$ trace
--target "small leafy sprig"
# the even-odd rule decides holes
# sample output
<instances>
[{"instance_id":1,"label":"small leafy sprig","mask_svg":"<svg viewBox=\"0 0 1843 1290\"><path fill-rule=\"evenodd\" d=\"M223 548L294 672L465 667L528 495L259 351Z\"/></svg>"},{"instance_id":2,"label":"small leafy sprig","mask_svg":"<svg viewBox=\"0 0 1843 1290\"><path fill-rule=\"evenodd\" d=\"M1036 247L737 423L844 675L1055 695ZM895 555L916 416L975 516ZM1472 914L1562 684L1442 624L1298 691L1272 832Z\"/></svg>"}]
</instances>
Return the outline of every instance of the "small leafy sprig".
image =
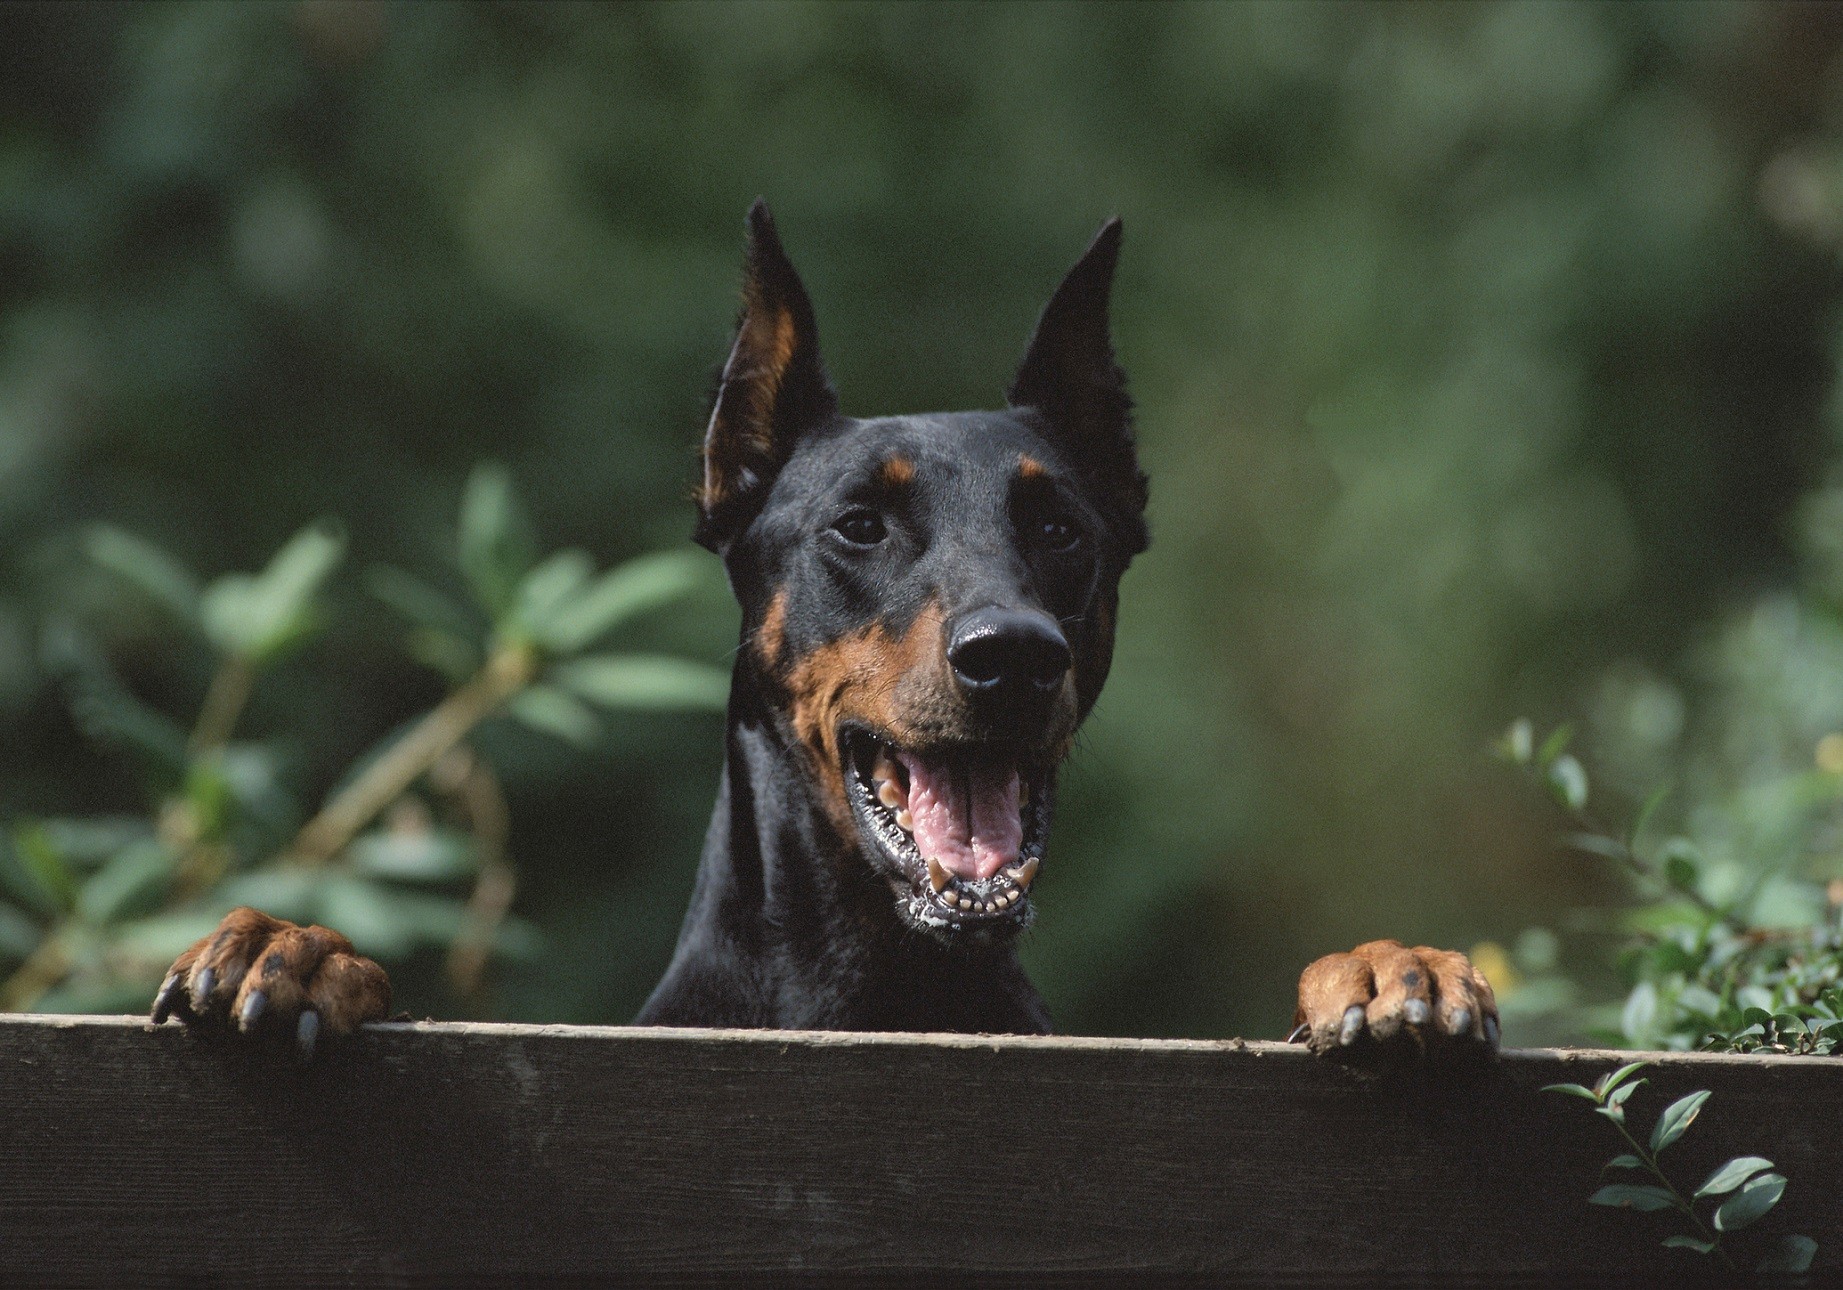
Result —
<instances>
[{"instance_id":1,"label":"small leafy sprig","mask_svg":"<svg viewBox=\"0 0 1843 1290\"><path fill-rule=\"evenodd\" d=\"M1720 1166L1687 1198L1660 1166L1659 1155L1687 1133L1711 1095L1707 1090L1696 1091L1674 1101L1660 1114L1645 1145L1641 1145L1628 1125L1625 1104L1648 1080L1631 1078L1649 1063L1632 1062L1600 1078L1591 1088L1571 1082L1547 1086L1543 1089L1594 1102L1596 1113L1610 1120L1632 1150L1612 1158L1602 1169L1643 1170L1656 1182L1604 1184L1588 1199L1591 1204L1649 1212L1673 1210L1688 1222L1693 1232L1672 1234L1662 1239L1665 1248L1685 1248L1715 1258L1726 1271L1739 1270L1724 1238L1757 1222L1781 1200L1788 1180L1774 1170L1773 1162L1757 1156L1734 1157ZM1816 1242L1803 1234L1781 1236L1755 1268L1758 1273L1795 1273L1807 1270L1817 1250ZM1705 1200L1715 1204L1707 1221L1695 1206Z\"/></svg>"}]
</instances>

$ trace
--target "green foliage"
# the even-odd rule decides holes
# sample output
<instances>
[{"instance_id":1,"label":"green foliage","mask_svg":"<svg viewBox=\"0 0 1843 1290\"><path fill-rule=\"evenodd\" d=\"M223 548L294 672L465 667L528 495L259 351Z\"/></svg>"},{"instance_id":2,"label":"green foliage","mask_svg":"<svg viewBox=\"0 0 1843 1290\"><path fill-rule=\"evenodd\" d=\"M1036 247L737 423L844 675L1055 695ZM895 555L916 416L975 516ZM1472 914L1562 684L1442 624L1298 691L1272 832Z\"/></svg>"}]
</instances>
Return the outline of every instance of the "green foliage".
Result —
<instances>
[{"instance_id":1,"label":"green foliage","mask_svg":"<svg viewBox=\"0 0 1843 1290\"><path fill-rule=\"evenodd\" d=\"M1569 792L1555 794L1573 826L1565 839L1575 849L1612 861L1635 887L1641 901L1616 920L1630 938L1618 960L1630 983L1612 1039L1639 1047L1827 1055L1843 1044L1843 912L1819 884L1784 873L1757 873L1749 880L1717 879L1695 838L1650 830L1665 799L1655 792L1629 827L1616 835L1586 812L1588 781L1580 763L1562 753L1556 739L1533 752L1528 723L1519 721L1499 744L1499 752L1553 788L1557 763L1567 759ZM1737 827L1706 810L1697 818L1704 829Z\"/></svg>"},{"instance_id":2,"label":"green foliage","mask_svg":"<svg viewBox=\"0 0 1843 1290\"><path fill-rule=\"evenodd\" d=\"M1709 1091L1696 1091L1672 1102L1657 1119L1646 1145L1641 1145L1628 1125L1626 1104L1647 1081L1631 1078L1648 1063L1634 1062L1607 1074L1590 1087L1572 1083L1547 1086L1547 1090L1593 1102L1597 1113L1612 1122L1632 1151L1613 1157L1601 1170L1638 1170L1650 1174L1654 1183L1619 1182L1603 1185L1589 1197L1589 1204L1647 1212L1674 1211L1693 1229L1692 1233L1673 1233L1662 1238L1664 1248L1686 1248L1713 1257L1731 1272L1737 1267L1731 1247L1723 1246L1726 1236L1751 1226L1778 1204L1788 1182L1767 1159L1751 1156L1734 1158L1721 1165L1687 1199L1664 1171L1658 1157L1685 1135L1710 1097ZM1760 1255L1756 1270L1761 1273L1806 1271L1815 1256L1817 1244L1805 1235L1782 1235ZM1715 1199L1707 1220L1695 1203Z\"/></svg>"},{"instance_id":3,"label":"green foliage","mask_svg":"<svg viewBox=\"0 0 1843 1290\"><path fill-rule=\"evenodd\" d=\"M237 904L253 904L278 917L336 925L365 953L391 963L426 948L450 952L451 966L474 961L457 951L475 942L504 956L530 955L540 942L530 926L504 912L511 881L503 805L492 769L464 745L481 723L503 716L585 748L602 739L601 719L572 695L583 693L603 709L680 710L721 705L727 678L710 665L645 653L578 653L619 627L681 599L697 586L699 573L679 560L642 559L597 576L588 555L571 549L539 560L531 523L503 468L477 469L464 495L456 562L473 594L471 603L456 601L409 573L379 566L365 579L379 599L404 613L414 633L441 633L449 663L467 659L447 700L344 773L314 817L281 775L283 741L235 737L254 687L325 628L330 584L347 545L336 526L318 523L297 533L256 575L226 574L208 582L151 542L106 525L90 529L83 547L95 562L191 632L214 672L191 733L133 697L78 628L66 629L71 699L88 729L106 744L141 751L149 815L16 819L0 841L0 959L15 969L0 987L0 1007L52 1010L142 1006L170 960ZM479 984L457 967L455 989L464 995ZM492 902L479 903L491 877Z\"/></svg>"}]
</instances>

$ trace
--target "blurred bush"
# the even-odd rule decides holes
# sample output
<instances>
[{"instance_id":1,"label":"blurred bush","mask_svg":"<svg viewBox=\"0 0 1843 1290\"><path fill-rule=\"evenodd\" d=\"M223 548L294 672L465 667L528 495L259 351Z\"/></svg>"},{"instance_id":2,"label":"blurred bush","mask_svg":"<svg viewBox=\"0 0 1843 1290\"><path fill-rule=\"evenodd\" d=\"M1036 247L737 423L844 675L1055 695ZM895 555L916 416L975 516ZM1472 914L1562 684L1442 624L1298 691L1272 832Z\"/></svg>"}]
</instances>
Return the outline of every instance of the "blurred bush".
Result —
<instances>
[{"instance_id":1,"label":"blurred bush","mask_svg":"<svg viewBox=\"0 0 1843 1290\"><path fill-rule=\"evenodd\" d=\"M1548 847L1546 815L1480 754L1516 712L1553 724L1616 675L1669 675L1703 622L1792 567L1785 518L1824 470L1835 262L1806 230L1832 218L1807 157L1837 96L1838 11L1807 5L379 5L310 0L286 5L13 5L0 10L0 714L0 816L131 814L143 804L128 760L95 755L56 697L57 621L85 622L126 690L156 712L197 711L212 668L84 551L98 522L143 536L205 575L257 567L316 515L345 516L351 547L427 581L443 563L450 506L477 458L503 458L548 532L611 563L682 541L702 392L726 345L744 207L765 193L814 294L827 357L852 412L991 405L1052 282L1105 214L1127 217L1116 332L1140 405L1156 540L1127 581L1116 672L1069 772L1030 960L1065 1029L1143 1033L1280 1033L1304 961L1370 936L1502 943L1619 891L1600 867ZM512 807L522 912L546 940L469 1009L544 1020L624 1020L662 969L684 904L721 753L718 721L631 714L581 752L501 722L478 737ZM278 734L297 801L319 801L368 746L445 694L441 645L364 610L351 580L329 591L328 627L251 696L250 728ZM721 663L735 626L711 562L703 592L632 633L633 648ZM397 973L411 1008L446 1007L435 962Z\"/></svg>"},{"instance_id":2,"label":"blurred bush","mask_svg":"<svg viewBox=\"0 0 1843 1290\"><path fill-rule=\"evenodd\" d=\"M406 618L410 651L446 675L452 689L432 710L388 735L339 778L323 805L310 812L287 783L277 742L241 737L238 727L260 681L325 627L324 589L345 554L337 528L321 523L295 534L257 575L230 573L205 583L162 549L113 527L92 528L83 546L89 555L201 644L212 673L190 730L133 696L79 624L54 621L46 631L45 660L62 677L73 715L87 735L137 765L148 813L23 820L0 842L0 960L18 964L0 983L0 1010L135 1010L178 954L241 904L300 923L325 923L348 935L360 952L399 967L422 947L445 953L449 991L461 1005L478 995L494 952L528 960L543 951L534 929L509 914L517 878L508 850L509 812L496 770L472 746L478 728L501 717L581 747L601 734L596 708L723 711L729 678L717 668L668 656L590 651L604 638L695 588L702 570L677 553L639 558L597 576L587 554L570 548L539 559L532 523L502 470L475 470L461 506L456 560L465 597L384 564L367 571L374 595Z\"/></svg>"}]
</instances>

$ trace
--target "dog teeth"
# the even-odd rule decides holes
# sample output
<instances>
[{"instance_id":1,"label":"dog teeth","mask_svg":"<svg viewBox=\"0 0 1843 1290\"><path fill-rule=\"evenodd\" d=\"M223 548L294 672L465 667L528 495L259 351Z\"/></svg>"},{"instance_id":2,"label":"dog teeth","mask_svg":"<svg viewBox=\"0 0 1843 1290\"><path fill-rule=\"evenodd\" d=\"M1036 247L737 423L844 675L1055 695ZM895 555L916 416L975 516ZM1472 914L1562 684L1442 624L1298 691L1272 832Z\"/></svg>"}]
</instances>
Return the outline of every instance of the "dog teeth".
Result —
<instances>
[{"instance_id":1,"label":"dog teeth","mask_svg":"<svg viewBox=\"0 0 1843 1290\"><path fill-rule=\"evenodd\" d=\"M885 753L880 753L872 771L873 779L893 781L897 780L900 773L899 766Z\"/></svg>"},{"instance_id":2,"label":"dog teeth","mask_svg":"<svg viewBox=\"0 0 1843 1290\"><path fill-rule=\"evenodd\" d=\"M930 857L927 861L927 865L931 886L936 893L940 893L951 882L951 876L939 862L936 858Z\"/></svg>"},{"instance_id":3,"label":"dog teeth","mask_svg":"<svg viewBox=\"0 0 1843 1290\"><path fill-rule=\"evenodd\" d=\"M1004 870L1004 876L1014 882L1020 890L1027 891L1034 880L1041 862L1033 857L1014 867Z\"/></svg>"},{"instance_id":4,"label":"dog teeth","mask_svg":"<svg viewBox=\"0 0 1843 1290\"><path fill-rule=\"evenodd\" d=\"M895 820L898 826L906 832L913 832L913 815L907 808L896 811Z\"/></svg>"},{"instance_id":5,"label":"dog teeth","mask_svg":"<svg viewBox=\"0 0 1843 1290\"><path fill-rule=\"evenodd\" d=\"M906 799L893 779L884 778L877 781L877 798L884 807L894 809L906 806Z\"/></svg>"}]
</instances>

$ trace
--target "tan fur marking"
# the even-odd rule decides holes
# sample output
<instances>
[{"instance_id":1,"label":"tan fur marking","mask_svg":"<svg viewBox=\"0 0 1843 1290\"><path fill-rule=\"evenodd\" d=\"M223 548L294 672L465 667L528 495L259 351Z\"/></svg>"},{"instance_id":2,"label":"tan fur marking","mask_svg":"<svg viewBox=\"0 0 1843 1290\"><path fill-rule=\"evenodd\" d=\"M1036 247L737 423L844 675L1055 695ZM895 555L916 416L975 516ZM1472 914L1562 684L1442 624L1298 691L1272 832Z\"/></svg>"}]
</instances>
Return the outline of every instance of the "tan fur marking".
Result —
<instances>
[{"instance_id":1,"label":"tan fur marking","mask_svg":"<svg viewBox=\"0 0 1843 1290\"><path fill-rule=\"evenodd\" d=\"M793 359L798 342L798 327L791 309L762 300L759 285L752 282L746 287L744 315L718 404L725 432L707 442L704 481L697 495L698 504L707 512L721 505L734 472L751 452L764 455L772 453L774 414L784 376ZM740 405L732 407L727 397L734 388Z\"/></svg>"},{"instance_id":2,"label":"tan fur marking","mask_svg":"<svg viewBox=\"0 0 1843 1290\"><path fill-rule=\"evenodd\" d=\"M1027 454L1020 454L1018 465L1018 475L1024 479L1031 479L1048 478L1049 470L1040 462Z\"/></svg>"},{"instance_id":3,"label":"tan fur marking","mask_svg":"<svg viewBox=\"0 0 1843 1290\"><path fill-rule=\"evenodd\" d=\"M778 663L783 648L787 597L786 591L777 591L772 599L755 634L755 644L758 657L766 664L772 666Z\"/></svg>"},{"instance_id":4,"label":"tan fur marking","mask_svg":"<svg viewBox=\"0 0 1843 1290\"><path fill-rule=\"evenodd\" d=\"M883 462L879 470L879 478L885 485L895 488L907 487L915 479L916 469L914 462L906 457L891 457Z\"/></svg>"},{"instance_id":5,"label":"tan fur marking","mask_svg":"<svg viewBox=\"0 0 1843 1290\"><path fill-rule=\"evenodd\" d=\"M816 649L798 662L789 678L791 716L796 735L807 748L830 815L848 837L853 828L845 795L838 735L840 723L853 719L903 745L926 742L926 725L946 716L953 688L946 673L942 631L943 616L937 603L929 602L902 637L893 637L879 622Z\"/></svg>"}]
</instances>

